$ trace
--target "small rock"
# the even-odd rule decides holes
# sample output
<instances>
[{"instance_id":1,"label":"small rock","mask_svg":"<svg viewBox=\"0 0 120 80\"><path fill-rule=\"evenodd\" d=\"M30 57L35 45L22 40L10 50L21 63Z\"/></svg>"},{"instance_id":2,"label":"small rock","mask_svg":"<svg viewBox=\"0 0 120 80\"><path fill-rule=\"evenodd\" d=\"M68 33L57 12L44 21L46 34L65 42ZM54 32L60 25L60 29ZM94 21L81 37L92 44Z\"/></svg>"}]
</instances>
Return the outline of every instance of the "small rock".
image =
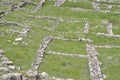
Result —
<instances>
[{"instance_id":1,"label":"small rock","mask_svg":"<svg viewBox=\"0 0 120 80\"><path fill-rule=\"evenodd\" d=\"M12 70L15 70L17 68L15 66L11 65L9 65L8 68Z\"/></svg>"},{"instance_id":2,"label":"small rock","mask_svg":"<svg viewBox=\"0 0 120 80\"><path fill-rule=\"evenodd\" d=\"M22 38L16 38L15 41L22 41L24 39Z\"/></svg>"},{"instance_id":3,"label":"small rock","mask_svg":"<svg viewBox=\"0 0 120 80\"><path fill-rule=\"evenodd\" d=\"M2 64L5 65L12 65L14 63L11 61L2 61Z\"/></svg>"},{"instance_id":4,"label":"small rock","mask_svg":"<svg viewBox=\"0 0 120 80\"><path fill-rule=\"evenodd\" d=\"M13 42L14 45L17 45L19 43Z\"/></svg>"},{"instance_id":5,"label":"small rock","mask_svg":"<svg viewBox=\"0 0 120 80\"><path fill-rule=\"evenodd\" d=\"M49 76L46 72L42 72L40 75L41 80L42 79L46 79L50 77Z\"/></svg>"}]
</instances>

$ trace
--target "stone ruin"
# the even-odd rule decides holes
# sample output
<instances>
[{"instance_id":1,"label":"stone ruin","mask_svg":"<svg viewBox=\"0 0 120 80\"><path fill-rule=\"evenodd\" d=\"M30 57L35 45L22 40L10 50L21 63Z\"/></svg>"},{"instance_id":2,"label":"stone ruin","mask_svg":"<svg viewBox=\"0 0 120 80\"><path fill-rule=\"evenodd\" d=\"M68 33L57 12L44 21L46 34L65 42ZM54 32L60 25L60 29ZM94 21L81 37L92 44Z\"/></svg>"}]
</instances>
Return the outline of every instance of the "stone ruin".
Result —
<instances>
[{"instance_id":1,"label":"stone ruin","mask_svg":"<svg viewBox=\"0 0 120 80\"><path fill-rule=\"evenodd\" d=\"M87 43L86 48L87 53L88 57L89 65L90 72L91 80L103 80L103 78L104 80L103 75L101 71L101 67L100 69L101 62L99 62L98 58L97 60L98 51L97 53L95 49L92 45L88 45Z\"/></svg>"},{"instance_id":2,"label":"stone ruin","mask_svg":"<svg viewBox=\"0 0 120 80\"><path fill-rule=\"evenodd\" d=\"M51 36L46 36L43 40L42 44L38 47L40 48L38 49L36 58L33 62L30 69L29 69L27 73L29 75L27 76L33 77L37 77L38 74L37 71L40 65L40 63L41 63L44 56L45 51L48 45L51 41L52 40Z\"/></svg>"}]
</instances>

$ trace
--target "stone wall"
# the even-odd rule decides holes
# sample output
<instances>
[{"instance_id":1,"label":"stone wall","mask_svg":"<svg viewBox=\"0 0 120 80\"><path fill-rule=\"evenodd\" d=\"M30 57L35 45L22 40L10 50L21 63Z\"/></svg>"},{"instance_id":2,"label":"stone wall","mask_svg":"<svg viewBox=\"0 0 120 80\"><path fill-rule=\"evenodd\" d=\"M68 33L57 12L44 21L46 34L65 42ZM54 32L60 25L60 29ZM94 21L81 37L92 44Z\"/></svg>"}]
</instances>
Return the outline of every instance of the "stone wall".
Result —
<instances>
[{"instance_id":1,"label":"stone wall","mask_svg":"<svg viewBox=\"0 0 120 80\"><path fill-rule=\"evenodd\" d=\"M62 36L52 36L53 39L63 40L66 41L66 40L76 42L81 42L79 41L85 42L89 42L89 43L93 42L93 40L86 38L77 38L79 39L71 38L65 38Z\"/></svg>"},{"instance_id":2,"label":"stone wall","mask_svg":"<svg viewBox=\"0 0 120 80\"><path fill-rule=\"evenodd\" d=\"M37 71L40 65L40 63L41 63L45 53L45 51L48 45L51 41L52 40L51 36L46 36L43 40L37 51L36 59L32 62L31 67L28 72L27 71L28 76L34 76L32 77L37 76Z\"/></svg>"},{"instance_id":3,"label":"stone wall","mask_svg":"<svg viewBox=\"0 0 120 80\"><path fill-rule=\"evenodd\" d=\"M91 80L103 80L103 74L102 74L100 66L101 64L97 58L98 52L97 53L95 49L92 45L88 45L87 43L86 47L86 51L88 56L89 66L90 72Z\"/></svg>"}]
</instances>

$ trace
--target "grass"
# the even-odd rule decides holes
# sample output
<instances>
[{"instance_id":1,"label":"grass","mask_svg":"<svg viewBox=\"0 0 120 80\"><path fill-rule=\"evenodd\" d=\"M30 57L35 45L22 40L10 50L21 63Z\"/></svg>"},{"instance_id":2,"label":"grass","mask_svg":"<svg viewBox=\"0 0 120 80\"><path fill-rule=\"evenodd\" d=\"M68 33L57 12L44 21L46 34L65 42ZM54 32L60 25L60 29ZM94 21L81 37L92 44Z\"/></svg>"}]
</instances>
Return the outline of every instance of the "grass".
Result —
<instances>
[{"instance_id":1,"label":"grass","mask_svg":"<svg viewBox=\"0 0 120 80\"><path fill-rule=\"evenodd\" d=\"M114 80L112 79L116 80L119 80L120 78L118 74L120 74L119 68L120 66L120 57L119 59L120 56L119 51L120 53L120 49L116 49L112 48L113 49L98 49L99 55L100 53L99 59L102 63L102 68L101 66L102 70L102 71L105 75L106 73L107 78L104 80Z\"/></svg>"},{"instance_id":2,"label":"grass","mask_svg":"<svg viewBox=\"0 0 120 80\"><path fill-rule=\"evenodd\" d=\"M82 32L84 27L84 24L82 23L77 22L79 23L67 23L63 22L62 24L61 22L55 30L59 31L63 32L61 31L69 32L70 31L75 32L79 31Z\"/></svg>"},{"instance_id":3,"label":"grass","mask_svg":"<svg viewBox=\"0 0 120 80\"><path fill-rule=\"evenodd\" d=\"M36 53L39 46L42 42L43 38L47 35L59 36L63 36L67 38L77 38L81 37L88 38L94 41L93 43L81 42L77 42L58 40L54 39L49 45L47 49L47 51L51 50L52 51L67 53L81 54L85 54L86 52L85 45L87 44L100 45L106 45L119 46L120 40L116 38L111 38L103 36L100 36L94 35L99 32L103 33L107 33L106 29L107 25L102 24L102 21L106 20L112 22L113 24L113 33L115 34L119 34L120 36L120 27L119 29L120 21L120 14L118 13L114 13L115 11L119 12L119 8L117 3L116 2L112 3L108 3L104 2L100 3L102 9L106 9L106 4L114 4L110 13L104 13L92 11L72 11L66 7L77 8L90 9L92 10L92 5L90 1L94 1L93 0L85 1L73 2L67 1L60 7L54 7L54 1L47 0L47 1L44 5L37 13L33 13L32 11L24 11L20 9L17 9L13 11L8 13L7 15L2 18L0 18L0 21L5 21L16 22L23 25L23 26L28 25L30 29L30 32L28 32L28 37L23 41L28 44L27 46L23 45L22 46L22 42L15 42L15 37L16 38L20 37L19 34L12 34L12 35L7 32L8 29L12 29L20 31L25 27L19 27L3 25L0 25L0 47L5 51L5 55L12 61L13 61L14 65L21 66L22 69L21 72L26 75L25 73L30 67L32 62L36 57ZM45 71L46 72L52 77L53 76L65 78L72 78L75 80L90 80L90 76L88 67L88 63L87 58L68 57L46 54L41 65L40 64L39 72ZM107 77L106 80L119 80L120 78L118 74L120 74L119 69L120 65L119 64L119 54L120 50L118 49L97 49L100 54L99 58L102 63L103 61L102 69L103 73L105 73ZM53 20L45 19L41 19L29 18L28 15L39 16L51 16L64 19L65 20L78 20L81 22L77 23L60 22L54 31L46 30L42 28L46 27L52 27L52 25L56 22ZM88 21L90 25L90 29L88 34L83 34L84 26L86 21ZM29 10L33 10L37 7L36 6L30 5L26 5L24 9ZM6 6L1 6L0 4L0 11L4 11L5 10L9 8ZM75 32L79 31L81 33L61 33L65 31L68 32L70 31ZM15 3L13 4L17 4L22 1L20 0L11 0ZM37 2L37 3L41 0L32 0L33 2ZM110 56L111 58L112 56L112 60L108 60ZM12 44L15 43L14 42L18 44L16 45ZM0 71L0 75L3 74ZM1 35L3 34L4 36Z\"/></svg>"},{"instance_id":4,"label":"grass","mask_svg":"<svg viewBox=\"0 0 120 80\"><path fill-rule=\"evenodd\" d=\"M66 78L73 78L75 80L79 80L77 79L82 80L90 80L89 71L88 73L88 68L87 59L83 58L69 57L60 56L54 55L45 55L45 57L41 65L39 70L41 71L39 72L46 72L52 76L64 78L68 79ZM47 66L49 67L44 67Z\"/></svg>"},{"instance_id":5,"label":"grass","mask_svg":"<svg viewBox=\"0 0 120 80\"><path fill-rule=\"evenodd\" d=\"M59 52L68 53L81 54L85 54L85 43L81 42L75 42L67 41L57 40L53 40L51 44L49 45L48 50Z\"/></svg>"},{"instance_id":6,"label":"grass","mask_svg":"<svg viewBox=\"0 0 120 80\"><path fill-rule=\"evenodd\" d=\"M86 1L82 1L74 2L66 1L65 4L61 5L64 7L70 7L79 8L77 7L87 9L92 9L92 5L90 3L86 4Z\"/></svg>"}]
</instances>

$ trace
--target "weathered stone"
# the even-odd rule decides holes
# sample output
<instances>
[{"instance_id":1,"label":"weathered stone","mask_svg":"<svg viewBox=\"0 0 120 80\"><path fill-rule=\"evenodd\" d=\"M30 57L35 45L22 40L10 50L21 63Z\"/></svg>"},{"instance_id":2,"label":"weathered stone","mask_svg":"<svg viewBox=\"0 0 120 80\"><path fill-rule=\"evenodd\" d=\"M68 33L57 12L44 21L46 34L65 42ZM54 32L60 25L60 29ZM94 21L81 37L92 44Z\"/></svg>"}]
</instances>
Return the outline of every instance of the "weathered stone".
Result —
<instances>
[{"instance_id":1,"label":"weathered stone","mask_svg":"<svg viewBox=\"0 0 120 80\"><path fill-rule=\"evenodd\" d=\"M39 66L42 61L44 54L44 52L48 45L51 41L52 40L51 36L46 36L43 40L42 44L40 45L38 51L37 49L37 54L36 58L31 65L30 71L33 70L33 71L37 71L37 70ZM28 70L28 72L29 72L29 71Z\"/></svg>"},{"instance_id":2,"label":"weathered stone","mask_svg":"<svg viewBox=\"0 0 120 80\"><path fill-rule=\"evenodd\" d=\"M40 78L43 79L48 79L49 77L49 76L46 72L42 72L40 75Z\"/></svg>"},{"instance_id":3,"label":"weathered stone","mask_svg":"<svg viewBox=\"0 0 120 80\"><path fill-rule=\"evenodd\" d=\"M28 76L34 78L36 78L38 76L38 72L37 71L29 70L27 73Z\"/></svg>"},{"instance_id":4,"label":"weathered stone","mask_svg":"<svg viewBox=\"0 0 120 80\"><path fill-rule=\"evenodd\" d=\"M9 69L5 67L0 67L0 72L9 72Z\"/></svg>"},{"instance_id":5,"label":"weathered stone","mask_svg":"<svg viewBox=\"0 0 120 80\"><path fill-rule=\"evenodd\" d=\"M2 64L5 65L12 65L14 63L11 61L2 61Z\"/></svg>"},{"instance_id":6,"label":"weathered stone","mask_svg":"<svg viewBox=\"0 0 120 80\"><path fill-rule=\"evenodd\" d=\"M88 21L85 25L84 29L84 33L88 33L89 31L89 24Z\"/></svg>"},{"instance_id":7,"label":"weathered stone","mask_svg":"<svg viewBox=\"0 0 120 80\"><path fill-rule=\"evenodd\" d=\"M16 38L15 41L22 41L24 39L22 38Z\"/></svg>"},{"instance_id":8,"label":"weathered stone","mask_svg":"<svg viewBox=\"0 0 120 80\"><path fill-rule=\"evenodd\" d=\"M12 65L10 65L6 67L10 68L8 69L15 70L16 68L16 67Z\"/></svg>"},{"instance_id":9,"label":"weathered stone","mask_svg":"<svg viewBox=\"0 0 120 80\"><path fill-rule=\"evenodd\" d=\"M1 60L4 61L8 61L8 58L3 55L2 54Z\"/></svg>"},{"instance_id":10,"label":"weathered stone","mask_svg":"<svg viewBox=\"0 0 120 80\"><path fill-rule=\"evenodd\" d=\"M5 74L0 77L2 80L8 80L8 75Z\"/></svg>"},{"instance_id":11,"label":"weathered stone","mask_svg":"<svg viewBox=\"0 0 120 80\"><path fill-rule=\"evenodd\" d=\"M109 23L107 27L108 34L113 35L112 28L112 23Z\"/></svg>"},{"instance_id":12,"label":"weathered stone","mask_svg":"<svg viewBox=\"0 0 120 80\"><path fill-rule=\"evenodd\" d=\"M90 72L91 78L93 80L103 80L102 74L103 75L101 72L100 65L102 64L98 61L96 53L98 54L98 51L97 53L95 49L92 45L88 45L87 43L86 47L86 51L88 55L89 65Z\"/></svg>"}]
</instances>

